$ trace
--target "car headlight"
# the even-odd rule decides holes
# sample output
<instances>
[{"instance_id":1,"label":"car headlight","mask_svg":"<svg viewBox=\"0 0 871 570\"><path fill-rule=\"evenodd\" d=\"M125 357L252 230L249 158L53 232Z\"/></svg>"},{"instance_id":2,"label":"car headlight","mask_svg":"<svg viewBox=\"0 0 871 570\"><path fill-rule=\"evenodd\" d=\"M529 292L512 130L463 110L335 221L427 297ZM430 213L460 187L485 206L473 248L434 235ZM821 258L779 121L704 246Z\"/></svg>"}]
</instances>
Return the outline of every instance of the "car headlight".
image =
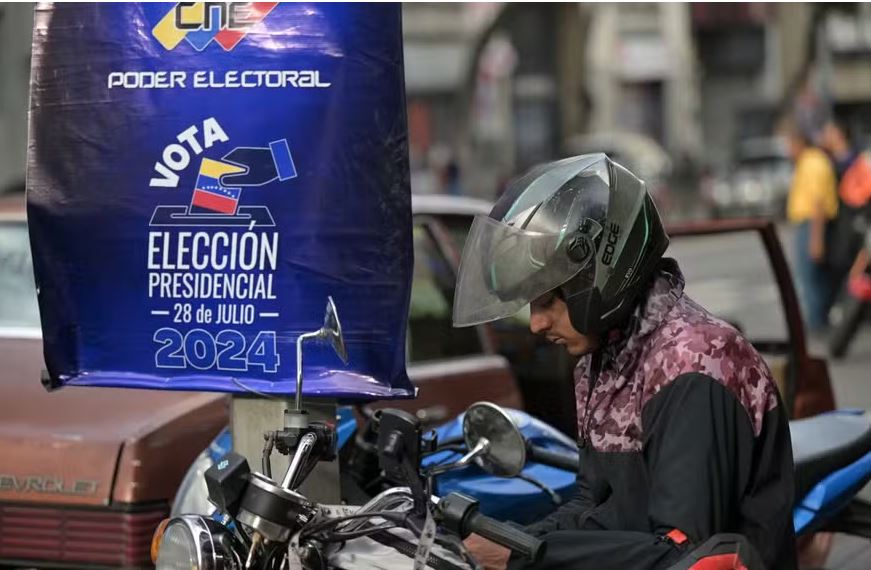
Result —
<instances>
[{"instance_id":1,"label":"car headlight","mask_svg":"<svg viewBox=\"0 0 871 570\"><path fill-rule=\"evenodd\" d=\"M152 543L152 552L157 570L239 570L241 566L243 548L234 535L225 527L215 521L194 515L187 515L170 519L158 527Z\"/></svg>"}]
</instances>

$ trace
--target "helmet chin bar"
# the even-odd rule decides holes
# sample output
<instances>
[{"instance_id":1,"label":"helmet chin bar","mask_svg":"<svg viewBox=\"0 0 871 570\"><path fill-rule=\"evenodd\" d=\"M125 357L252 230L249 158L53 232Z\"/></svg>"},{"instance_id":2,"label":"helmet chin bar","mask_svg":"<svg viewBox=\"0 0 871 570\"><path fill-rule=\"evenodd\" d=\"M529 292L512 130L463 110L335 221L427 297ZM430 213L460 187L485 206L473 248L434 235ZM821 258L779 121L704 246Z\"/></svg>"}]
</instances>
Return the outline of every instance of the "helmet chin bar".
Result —
<instances>
[{"instance_id":1,"label":"helmet chin bar","mask_svg":"<svg viewBox=\"0 0 871 570\"><path fill-rule=\"evenodd\" d=\"M601 297L597 288L586 288L581 291L573 291L571 281L560 287L560 291L567 307L570 323L575 330L584 335L593 335L602 332L600 318L597 310L601 305Z\"/></svg>"},{"instance_id":2,"label":"helmet chin bar","mask_svg":"<svg viewBox=\"0 0 871 570\"><path fill-rule=\"evenodd\" d=\"M633 311L637 303L638 294L621 296L616 306L605 306L601 299L601 295L598 288L593 287L577 293L572 293L565 284L560 288L567 306L569 317L572 327L580 333L586 335L600 335L613 329L622 327Z\"/></svg>"}]
</instances>

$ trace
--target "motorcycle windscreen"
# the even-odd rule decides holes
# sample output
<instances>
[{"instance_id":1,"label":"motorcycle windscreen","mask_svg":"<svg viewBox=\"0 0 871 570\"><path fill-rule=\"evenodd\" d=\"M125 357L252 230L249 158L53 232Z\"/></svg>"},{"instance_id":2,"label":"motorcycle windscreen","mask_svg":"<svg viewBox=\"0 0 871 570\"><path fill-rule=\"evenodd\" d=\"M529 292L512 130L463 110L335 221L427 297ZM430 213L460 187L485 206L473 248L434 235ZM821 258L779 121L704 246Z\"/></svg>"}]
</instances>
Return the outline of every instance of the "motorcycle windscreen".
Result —
<instances>
[{"instance_id":1,"label":"motorcycle windscreen","mask_svg":"<svg viewBox=\"0 0 871 570\"><path fill-rule=\"evenodd\" d=\"M103 3L38 5L34 26L28 168L28 215L47 366L52 384L291 394L295 391L297 336L321 327L328 295L335 300L349 358L345 365L328 345L307 344L304 353L305 395L361 400L413 396L405 368L405 338L413 259L400 8L397 4L191 3Z\"/></svg>"}]
</instances>

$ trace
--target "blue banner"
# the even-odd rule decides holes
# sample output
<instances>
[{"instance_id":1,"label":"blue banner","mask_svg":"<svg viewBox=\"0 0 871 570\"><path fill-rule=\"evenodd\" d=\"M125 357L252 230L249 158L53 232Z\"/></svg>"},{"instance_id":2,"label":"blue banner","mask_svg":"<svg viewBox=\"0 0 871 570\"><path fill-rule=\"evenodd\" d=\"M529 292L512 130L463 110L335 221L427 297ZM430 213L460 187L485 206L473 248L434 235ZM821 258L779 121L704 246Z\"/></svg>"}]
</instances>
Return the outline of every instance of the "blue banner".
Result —
<instances>
[{"instance_id":1,"label":"blue banner","mask_svg":"<svg viewBox=\"0 0 871 570\"><path fill-rule=\"evenodd\" d=\"M296 386L295 338L321 326L328 295L335 300L350 358L346 366L327 345L305 349L305 395L357 399L408 397L414 393L405 370L405 338L412 265L411 223L400 6L384 4L179 3L46 4L37 8L33 45L30 135L28 153L28 215L48 372L54 386L75 385L292 394Z\"/></svg>"}]
</instances>

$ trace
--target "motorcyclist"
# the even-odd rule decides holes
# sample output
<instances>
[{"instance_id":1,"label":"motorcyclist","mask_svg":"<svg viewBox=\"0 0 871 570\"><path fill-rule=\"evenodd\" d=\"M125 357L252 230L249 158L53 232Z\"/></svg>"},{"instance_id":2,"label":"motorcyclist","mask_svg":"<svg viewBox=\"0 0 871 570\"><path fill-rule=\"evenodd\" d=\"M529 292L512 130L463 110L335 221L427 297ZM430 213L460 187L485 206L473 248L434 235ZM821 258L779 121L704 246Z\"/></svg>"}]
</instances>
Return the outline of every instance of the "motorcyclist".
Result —
<instances>
[{"instance_id":1,"label":"motorcyclist","mask_svg":"<svg viewBox=\"0 0 871 570\"><path fill-rule=\"evenodd\" d=\"M662 258L669 240L643 182L601 153L574 157L540 166L511 184L488 215L475 218L460 263L454 307L454 326L466 326L507 317L530 305L530 329L581 358L574 372L580 454L577 496L548 517L527 529L548 542L547 558L535 568L657 569L671 567L712 535L725 532L743 534L761 555L767 568L790 569L796 566L795 541L791 519L794 489L792 457L787 415L769 371L759 354L732 326L713 316L683 293L684 280L675 260ZM509 552L476 536L466 543L489 568L506 566ZM523 567L518 559L510 567Z\"/></svg>"}]
</instances>

